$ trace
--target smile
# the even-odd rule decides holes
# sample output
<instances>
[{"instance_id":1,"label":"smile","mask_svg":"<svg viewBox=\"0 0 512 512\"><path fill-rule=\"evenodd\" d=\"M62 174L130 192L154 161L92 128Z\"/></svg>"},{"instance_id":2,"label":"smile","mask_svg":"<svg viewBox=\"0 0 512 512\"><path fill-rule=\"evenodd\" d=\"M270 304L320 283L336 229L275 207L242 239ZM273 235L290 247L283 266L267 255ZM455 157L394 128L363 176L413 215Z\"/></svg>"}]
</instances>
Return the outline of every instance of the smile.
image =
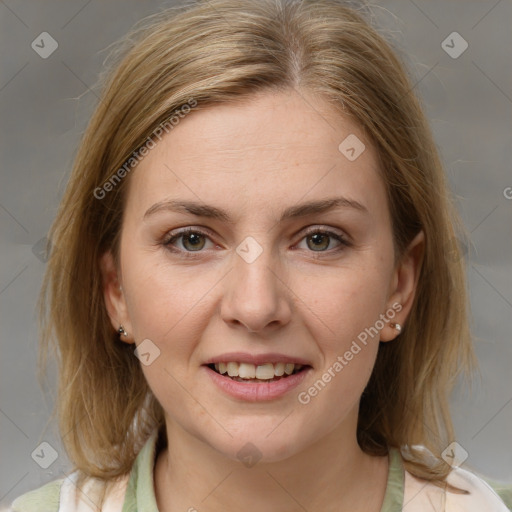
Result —
<instances>
[{"instance_id":1,"label":"smile","mask_svg":"<svg viewBox=\"0 0 512 512\"><path fill-rule=\"evenodd\" d=\"M252 402L273 400L282 397L298 386L313 369L311 366L291 363L265 363L257 365L249 363L225 362L207 364L202 367L219 390L228 395L239 400Z\"/></svg>"},{"instance_id":2,"label":"smile","mask_svg":"<svg viewBox=\"0 0 512 512\"><path fill-rule=\"evenodd\" d=\"M228 377L239 382L273 382L297 373L303 369L304 365L300 364L279 362L277 363L266 363L258 365L249 363L229 362L210 363L209 368L221 375Z\"/></svg>"}]
</instances>

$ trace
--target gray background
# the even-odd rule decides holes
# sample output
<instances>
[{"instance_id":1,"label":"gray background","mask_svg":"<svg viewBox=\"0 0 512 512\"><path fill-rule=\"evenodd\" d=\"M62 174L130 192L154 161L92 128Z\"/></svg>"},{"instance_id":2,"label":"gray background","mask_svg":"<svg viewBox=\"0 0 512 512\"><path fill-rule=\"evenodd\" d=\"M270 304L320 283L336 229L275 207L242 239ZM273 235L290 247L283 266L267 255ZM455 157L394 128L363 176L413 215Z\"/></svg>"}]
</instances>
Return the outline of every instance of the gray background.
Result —
<instances>
[{"instance_id":1,"label":"gray background","mask_svg":"<svg viewBox=\"0 0 512 512\"><path fill-rule=\"evenodd\" d=\"M54 382L50 381L41 389L36 379L37 329L35 307L45 263L35 255L34 245L45 235L55 214L82 133L97 101L94 85L106 54L105 48L128 30L136 21L174 3L158 1L37 1L0 0L1 73L0 78L1 157L0 222L1 229L0 282L1 387L0 402L0 504L7 503L22 493L62 475L68 466L54 423L48 423L53 404ZM374 6L376 20L403 52L417 84L415 89L422 97L462 218L472 238L466 257L473 315L472 321L481 373L471 394L461 385L451 401L458 441L470 455L464 465L493 478L512 483L512 347L510 334L512 310L512 201L512 197L511 148L512 76L510 63L512 6L511 0L461 1L387 0ZM30 47L33 40L44 31L49 32L60 46L51 56L44 60ZM470 44L462 55L455 60L444 51L440 43L455 30ZM59 456L48 469L40 468L31 455L42 441L50 442Z\"/></svg>"}]
</instances>

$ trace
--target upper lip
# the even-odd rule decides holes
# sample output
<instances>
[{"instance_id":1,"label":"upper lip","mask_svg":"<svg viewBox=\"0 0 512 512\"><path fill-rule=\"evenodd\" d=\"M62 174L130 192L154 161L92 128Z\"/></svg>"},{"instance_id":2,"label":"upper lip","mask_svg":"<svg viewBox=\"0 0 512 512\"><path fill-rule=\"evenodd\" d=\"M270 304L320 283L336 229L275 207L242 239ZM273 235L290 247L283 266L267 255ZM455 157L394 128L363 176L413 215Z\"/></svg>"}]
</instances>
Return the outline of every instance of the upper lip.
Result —
<instances>
[{"instance_id":1,"label":"upper lip","mask_svg":"<svg viewBox=\"0 0 512 512\"><path fill-rule=\"evenodd\" d=\"M257 365L261 365L267 363L291 363L300 364L304 366L311 366L311 364L305 359L295 356L289 356L284 354L274 353L253 354L242 352L231 352L215 356L209 359L204 363L205 365L222 362L232 362L247 363Z\"/></svg>"}]
</instances>

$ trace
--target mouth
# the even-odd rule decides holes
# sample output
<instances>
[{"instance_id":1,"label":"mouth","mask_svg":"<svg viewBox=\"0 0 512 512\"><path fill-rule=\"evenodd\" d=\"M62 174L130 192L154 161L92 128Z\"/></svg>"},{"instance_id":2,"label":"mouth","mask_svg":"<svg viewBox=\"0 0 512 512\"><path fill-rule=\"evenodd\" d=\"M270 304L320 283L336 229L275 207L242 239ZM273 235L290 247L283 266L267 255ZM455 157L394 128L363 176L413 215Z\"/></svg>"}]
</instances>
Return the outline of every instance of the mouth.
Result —
<instances>
[{"instance_id":1,"label":"mouth","mask_svg":"<svg viewBox=\"0 0 512 512\"><path fill-rule=\"evenodd\" d=\"M225 378L238 382L247 383L268 383L286 379L291 376L308 370L312 366L292 363L266 363L258 365L247 363L230 362L226 362L212 363L205 365L211 370Z\"/></svg>"}]
</instances>

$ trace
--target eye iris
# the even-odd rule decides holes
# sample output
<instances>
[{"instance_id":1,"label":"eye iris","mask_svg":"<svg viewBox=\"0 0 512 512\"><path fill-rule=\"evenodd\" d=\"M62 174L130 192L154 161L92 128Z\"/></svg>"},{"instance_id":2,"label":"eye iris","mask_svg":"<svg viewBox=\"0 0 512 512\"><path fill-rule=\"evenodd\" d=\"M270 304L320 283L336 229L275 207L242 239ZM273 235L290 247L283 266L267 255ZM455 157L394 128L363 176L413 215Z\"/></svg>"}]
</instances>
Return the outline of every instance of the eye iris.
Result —
<instances>
[{"instance_id":1,"label":"eye iris","mask_svg":"<svg viewBox=\"0 0 512 512\"><path fill-rule=\"evenodd\" d=\"M329 236L321 233L316 233L309 236L307 240L314 240L314 245L313 247L322 249L326 249L328 247L329 243ZM320 245L322 241L327 241L327 245L323 244L324 245L323 247ZM311 245L310 248L312 248ZM309 242L308 245L309 247Z\"/></svg>"},{"instance_id":2,"label":"eye iris","mask_svg":"<svg viewBox=\"0 0 512 512\"><path fill-rule=\"evenodd\" d=\"M187 242L193 241L192 242L192 246L191 250L198 250L203 248L204 244L204 239L203 239L202 243L203 244L198 247L197 243L201 241L202 235L195 233L189 233L185 235L183 235L183 243L186 248L188 249L191 247L187 247Z\"/></svg>"}]
</instances>

